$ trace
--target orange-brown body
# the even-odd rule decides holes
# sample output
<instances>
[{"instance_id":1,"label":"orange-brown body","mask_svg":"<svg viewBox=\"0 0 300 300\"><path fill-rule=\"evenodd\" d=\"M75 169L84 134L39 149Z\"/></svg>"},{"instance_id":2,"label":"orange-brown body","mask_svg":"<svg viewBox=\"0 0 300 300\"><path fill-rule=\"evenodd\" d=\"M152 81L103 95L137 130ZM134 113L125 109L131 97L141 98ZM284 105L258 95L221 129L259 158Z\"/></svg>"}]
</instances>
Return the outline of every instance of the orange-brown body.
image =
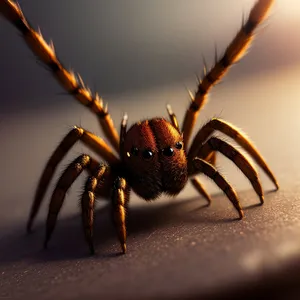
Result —
<instances>
[{"instance_id":1,"label":"orange-brown body","mask_svg":"<svg viewBox=\"0 0 300 300\"><path fill-rule=\"evenodd\" d=\"M129 183L132 188L138 195L147 200L151 200L156 198L163 193L174 195L178 194L184 187L188 179L187 160L183 145L183 137L174 126L163 118L153 118L155 119L146 120L135 124L130 128L126 134L121 155L127 174Z\"/></svg>"}]
</instances>

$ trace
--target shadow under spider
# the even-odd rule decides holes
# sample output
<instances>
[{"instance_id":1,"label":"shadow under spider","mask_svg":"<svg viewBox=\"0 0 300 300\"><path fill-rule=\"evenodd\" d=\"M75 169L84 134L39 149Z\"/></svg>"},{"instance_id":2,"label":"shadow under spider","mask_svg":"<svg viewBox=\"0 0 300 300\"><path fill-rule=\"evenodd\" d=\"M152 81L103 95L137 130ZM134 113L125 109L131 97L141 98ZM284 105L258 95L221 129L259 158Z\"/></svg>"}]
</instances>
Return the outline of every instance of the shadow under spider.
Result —
<instances>
[{"instance_id":1,"label":"shadow under spider","mask_svg":"<svg viewBox=\"0 0 300 300\"><path fill-rule=\"evenodd\" d=\"M213 196L213 206L222 206L216 212L214 207L212 210L202 197L198 196L185 199L183 198L178 199L163 201L165 203L157 205L149 203L140 207L136 206L129 207L127 220L128 238L128 245L130 245L130 237L134 237L135 240L143 239L156 230L165 230L187 224L218 224L236 222L235 211L225 208L228 204L227 199L221 193ZM15 232L1 239L0 252L0 264L24 260L42 261L80 259L90 259L88 248L83 235L81 224L81 217L79 212L69 217L58 219L55 230L51 239L47 250L42 249L45 231L45 220L36 224L33 234L25 234L25 224ZM118 239L111 218L110 206L107 205L95 211L94 237L95 247L97 252L96 259L106 259L119 256L120 252Z\"/></svg>"}]
</instances>

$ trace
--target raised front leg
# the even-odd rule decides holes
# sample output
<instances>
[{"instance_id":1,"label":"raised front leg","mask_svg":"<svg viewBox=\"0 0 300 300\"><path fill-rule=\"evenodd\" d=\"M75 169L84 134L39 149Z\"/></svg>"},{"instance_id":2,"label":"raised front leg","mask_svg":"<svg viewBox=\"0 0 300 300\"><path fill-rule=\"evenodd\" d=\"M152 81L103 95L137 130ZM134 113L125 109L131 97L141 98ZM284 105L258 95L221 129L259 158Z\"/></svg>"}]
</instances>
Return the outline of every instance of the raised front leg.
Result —
<instances>
[{"instance_id":1,"label":"raised front leg","mask_svg":"<svg viewBox=\"0 0 300 300\"><path fill-rule=\"evenodd\" d=\"M28 21L25 17L20 7L16 2L9 0L0 0L0 13L17 28L28 46L35 55L47 68L52 73L54 77L68 93L72 95L82 104L90 109L97 116L104 133L107 138L111 143L116 151L119 151L119 136L108 111L107 106L104 106L101 98L97 93L93 94L89 88L85 85L81 77L78 73L76 75L72 70L67 70L59 60L56 55L55 49L52 41L48 44L44 39L40 31L35 31Z\"/></svg>"},{"instance_id":2,"label":"raised front leg","mask_svg":"<svg viewBox=\"0 0 300 300\"><path fill-rule=\"evenodd\" d=\"M184 141L185 149L188 149L188 144L195 124L200 111L204 106L206 102L208 94L212 87L223 78L231 66L235 63L242 57L243 57L249 47L254 36L254 32L258 25L264 21L273 2L273 0L258 0L252 9L248 18L227 48L223 56L220 58L216 55L214 66L207 72L205 67L203 78L199 82L195 95L191 95L191 103L185 115L182 130L184 137Z\"/></svg>"}]
</instances>

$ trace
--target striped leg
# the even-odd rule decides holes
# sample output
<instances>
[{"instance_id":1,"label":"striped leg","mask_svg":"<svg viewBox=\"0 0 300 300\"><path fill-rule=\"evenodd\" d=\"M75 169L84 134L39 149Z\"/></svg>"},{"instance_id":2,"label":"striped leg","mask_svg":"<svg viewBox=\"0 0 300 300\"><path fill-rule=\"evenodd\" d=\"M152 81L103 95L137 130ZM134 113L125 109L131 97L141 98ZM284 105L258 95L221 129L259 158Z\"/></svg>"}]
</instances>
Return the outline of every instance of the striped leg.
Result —
<instances>
[{"instance_id":1,"label":"striped leg","mask_svg":"<svg viewBox=\"0 0 300 300\"><path fill-rule=\"evenodd\" d=\"M84 191L82 195L81 203L82 213L82 223L85 237L89 247L91 255L95 254L93 239L93 231L94 211L95 195L95 191L107 168L107 166L103 165L99 165L93 173L93 174L86 182Z\"/></svg>"},{"instance_id":2,"label":"striped leg","mask_svg":"<svg viewBox=\"0 0 300 300\"><path fill-rule=\"evenodd\" d=\"M203 185L198 178L194 177L196 178L190 178L191 183L192 185L197 191L199 193L207 200L210 205L211 201L211 198L207 192L206 191ZM167 111L171 122L174 127L180 132L179 124L176 116L171 107L172 106L168 104L167 107ZM209 162L214 165L215 161L215 156L216 158L215 152L212 152L212 153L208 159L206 160Z\"/></svg>"},{"instance_id":3,"label":"striped leg","mask_svg":"<svg viewBox=\"0 0 300 300\"><path fill-rule=\"evenodd\" d=\"M15 2L11 0L2 0L0 3L0 13L19 30L28 46L41 62L45 64L53 75L66 91L72 95L82 104L87 107L96 114L105 135L111 143L116 151L119 151L119 135L115 128L112 120L108 112L107 107L104 107L101 97L97 93L93 95L90 89L85 85L80 76L80 75L66 69L58 59L55 52L54 46L52 42L48 44L44 39L40 31L38 32L34 30L26 19L19 5Z\"/></svg>"},{"instance_id":4,"label":"striped leg","mask_svg":"<svg viewBox=\"0 0 300 300\"><path fill-rule=\"evenodd\" d=\"M122 178L118 177L115 181L112 196L112 202L113 210L112 208L113 219L117 232L123 254L127 253L126 252L126 211L129 200L129 187L126 182L124 178Z\"/></svg>"},{"instance_id":5,"label":"striped leg","mask_svg":"<svg viewBox=\"0 0 300 300\"><path fill-rule=\"evenodd\" d=\"M116 164L119 160L113 153L111 149L102 139L87 131L83 129L78 127L74 127L64 138L55 150L48 161L42 174L40 178L31 209L27 226L27 231L30 232L32 227L33 222L38 212L39 208L41 204L47 188L59 163L73 146L76 142L80 140L87 146L94 151L103 158L110 164Z\"/></svg>"},{"instance_id":6,"label":"striped leg","mask_svg":"<svg viewBox=\"0 0 300 300\"><path fill-rule=\"evenodd\" d=\"M220 174L216 168L204 160L199 158L195 158L193 161L192 165L193 173L196 174L201 172L213 180L218 186L227 196L229 200L230 200L237 211L238 211L240 219L244 218L244 213L241 207L236 193L232 186L228 183L226 179Z\"/></svg>"},{"instance_id":7,"label":"striped leg","mask_svg":"<svg viewBox=\"0 0 300 300\"><path fill-rule=\"evenodd\" d=\"M249 180L260 199L261 204L263 204L264 200L263 192L257 172L245 156L232 146L226 142L219 139L220 138L212 137L200 148L197 157L204 159L213 151L218 151L220 152L236 164L237 166L244 174ZM192 160L188 165L192 166Z\"/></svg>"},{"instance_id":8,"label":"striped leg","mask_svg":"<svg viewBox=\"0 0 300 300\"><path fill-rule=\"evenodd\" d=\"M188 157L192 158L198 156L199 149L204 142L210 137L212 133L217 130L233 139L236 142L247 151L256 162L264 171L277 188L278 190L279 186L278 183L273 173L268 166L264 159L256 148L246 135L238 129L228 122L217 118L213 118L204 125L199 131L195 137L188 153Z\"/></svg>"},{"instance_id":9,"label":"striped leg","mask_svg":"<svg viewBox=\"0 0 300 300\"><path fill-rule=\"evenodd\" d=\"M83 170L88 169L91 173L100 164L88 155L82 154L71 163L65 170L59 179L55 188L52 195L50 203L49 208L46 224L46 235L44 243L44 247L47 248L47 245L50 239L56 224L57 218L64 201L66 193L73 183L78 177L81 174Z\"/></svg>"},{"instance_id":10,"label":"striped leg","mask_svg":"<svg viewBox=\"0 0 300 300\"><path fill-rule=\"evenodd\" d=\"M209 91L216 83L222 79L232 65L238 61L246 52L249 47L254 36L254 31L258 25L264 21L273 2L273 0L258 0L251 11L248 20L242 26L240 30L227 48L222 58L218 60L216 56L215 65L211 68L209 72L205 72L203 79L199 81L198 88L194 96L192 94L192 101L185 115L182 130L184 134L184 142L186 149L187 149L191 134L197 118L200 111L206 102Z\"/></svg>"}]
</instances>

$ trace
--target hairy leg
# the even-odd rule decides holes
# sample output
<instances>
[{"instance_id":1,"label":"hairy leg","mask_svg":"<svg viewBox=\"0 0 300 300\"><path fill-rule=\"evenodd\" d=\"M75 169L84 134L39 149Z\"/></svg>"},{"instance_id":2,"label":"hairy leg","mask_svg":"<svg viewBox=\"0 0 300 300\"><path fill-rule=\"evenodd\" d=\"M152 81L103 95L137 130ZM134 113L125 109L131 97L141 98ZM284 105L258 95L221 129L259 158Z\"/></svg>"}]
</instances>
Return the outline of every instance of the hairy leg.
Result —
<instances>
[{"instance_id":1,"label":"hairy leg","mask_svg":"<svg viewBox=\"0 0 300 300\"><path fill-rule=\"evenodd\" d=\"M97 116L104 133L113 146L116 151L119 151L119 135L115 128L112 120L106 106L105 108L101 98L97 93L93 94L89 88L85 85L79 74L76 74L72 71L66 69L58 59L55 52L54 46L52 42L48 44L44 39L40 31L38 32L33 29L25 17L19 5L13 1L9 0L0 1L0 13L19 30L28 46L40 61L45 64L49 70L66 91L72 95L82 104L90 109Z\"/></svg>"},{"instance_id":2,"label":"hairy leg","mask_svg":"<svg viewBox=\"0 0 300 300\"><path fill-rule=\"evenodd\" d=\"M58 215L60 211L64 201L66 193L73 183L78 177L84 169L90 170L90 172L94 172L95 168L99 167L99 163L88 155L82 154L69 164L59 179L54 190L50 201L48 214L46 224L46 235L44 243L44 247L46 248L55 227Z\"/></svg>"},{"instance_id":3,"label":"hairy leg","mask_svg":"<svg viewBox=\"0 0 300 300\"><path fill-rule=\"evenodd\" d=\"M108 167L100 164L95 170L89 178L87 179L81 201L82 215L82 223L85 237L89 247L92 256L95 252L93 240L93 232L94 210L94 205L96 196L95 195L95 191L104 174Z\"/></svg>"},{"instance_id":4,"label":"hairy leg","mask_svg":"<svg viewBox=\"0 0 300 300\"><path fill-rule=\"evenodd\" d=\"M204 142L217 130L233 139L236 142L247 151L256 162L264 171L277 188L278 190L279 186L278 183L273 173L268 166L264 159L256 148L250 140L242 131L238 129L230 123L220 119L214 118L209 121L199 130L194 139L188 153L188 157L192 158L197 156L199 149Z\"/></svg>"},{"instance_id":5,"label":"hairy leg","mask_svg":"<svg viewBox=\"0 0 300 300\"><path fill-rule=\"evenodd\" d=\"M129 196L130 192L129 187L127 183L124 178L119 177L115 180L114 184L112 196L112 211L113 219L121 246L124 255L126 251L126 211L129 200Z\"/></svg>"},{"instance_id":6,"label":"hairy leg","mask_svg":"<svg viewBox=\"0 0 300 300\"><path fill-rule=\"evenodd\" d=\"M212 137L206 142L202 145L198 152L197 157L204 159L213 151L218 151L220 152L236 164L237 166L244 174L249 180L260 199L260 202L263 203L264 199L262 188L259 180L257 172L245 156L232 146L226 142L219 139L220 138ZM193 167L193 162L190 158L189 162L189 166Z\"/></svg>"},{"instance_id":7,"label":"hairy leg","mask_svg":"<svg viewBox=\"0 0 300 300\"><path fill-rule=\"evenodd\" d=\"M80 140L87 146L94 151L100 156L106 160L110 164L114 164L119 162L119 160L113 153L111 149L102 139L91 133L83 129L84 128L74 127L63 139L57 147L49 159L40 178L31 209L27 226L27 231L30 232L32 227L33 222L38 212L39 208L41 204L47 188L59 163L73 146L76 142Z\"/></svg>"},{"instance_id":8,"label":"hairy leg","mask_svg":"<svg viewBox=\"0 0 300 300\"><path fill-rule=\"evenodd\" d=\"M200 111L206 103L208 93L213 86L223 78L231 66L243 57L249 47L254 36L254 31L260 23L262 23L266 17L269 10L274 0L258 0L251 11L247 21L243 23L240 30L228 46L224 54L220 59L216 58L215 64L208 72L204 71L204 77L199 82L195 95L192 95L191 103L185 115L182 130L184 134L184 142L186 149L188 149L188 145L192 131Z\"/></svg>"},{"instance_id":9,"label":"hairy leg","mask_svg":"<svg viewBox=\"0 0 300 300\"><path fill-rule=\"evenodd\" d=\"M218 186L227 196L237 211L238 211L240 219L244 218L244 214L239 202L238 197L234 189L233 188L227 181L218 171L217 169L206 161L200 158L196 157L192 162L192 166L191 173L195 174L202 173L204 174L213 180Z\"/></svg>"},{"instance_id":10,"label":"hairy leg","mask_svg":"<svg viewBox=\"0 0 300 300\"><path fill-rule=\"evenodd\" d=\"M199 193L210 203L211 203L211 198L207 192L206 191L203 185L198 178L195 177L190 179L192 185L197 191ZM171 107L172 106L168 104L167 107L167 111L171 122L174 127L180 132L179 124L176 116ZM214 152L208 157L207 161L214 165L215 161L215 152Z\"/></svg>"}]
</instances>

